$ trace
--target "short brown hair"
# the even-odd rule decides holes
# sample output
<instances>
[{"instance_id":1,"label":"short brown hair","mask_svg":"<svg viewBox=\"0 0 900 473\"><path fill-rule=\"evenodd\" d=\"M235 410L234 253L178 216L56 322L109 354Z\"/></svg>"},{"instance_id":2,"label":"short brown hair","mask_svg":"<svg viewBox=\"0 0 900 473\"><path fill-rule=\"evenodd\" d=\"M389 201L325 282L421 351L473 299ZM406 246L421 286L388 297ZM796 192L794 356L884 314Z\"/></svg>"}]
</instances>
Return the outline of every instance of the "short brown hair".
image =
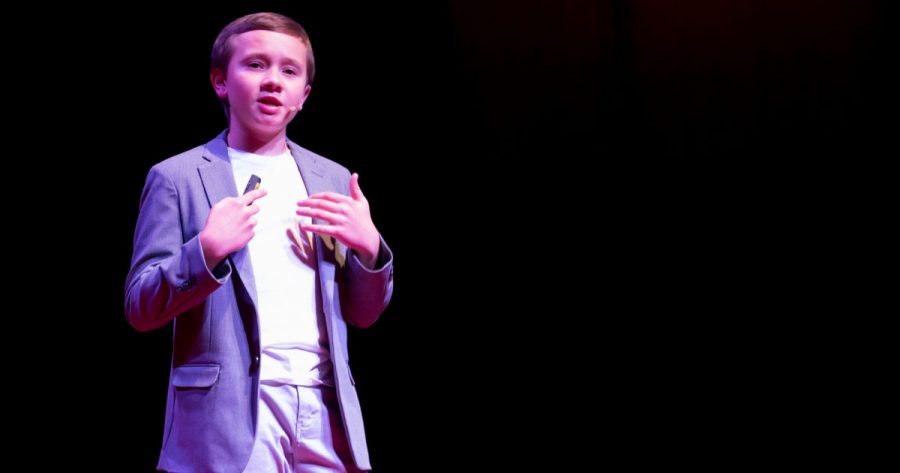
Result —
<instances>
[{"instance_id":1,"label":"short brown hair","mask_svg":"<svg viewBox=\"0 0 900 473\"><path fill-rule=\"evenodd\" d=\"M315 73L315 63L312 46L308 35L304 28L298 23L289 17L277 13L261 12L243 16L229 23L219 34L214 43L211 56L211 70L218 69L226 75L228 64L233 54L233 49L230 39L234 36L250 31L259 30L272 31L289 35L299 39L307 46L307 84L312 84Z\"/></svg>"}]
</instances>

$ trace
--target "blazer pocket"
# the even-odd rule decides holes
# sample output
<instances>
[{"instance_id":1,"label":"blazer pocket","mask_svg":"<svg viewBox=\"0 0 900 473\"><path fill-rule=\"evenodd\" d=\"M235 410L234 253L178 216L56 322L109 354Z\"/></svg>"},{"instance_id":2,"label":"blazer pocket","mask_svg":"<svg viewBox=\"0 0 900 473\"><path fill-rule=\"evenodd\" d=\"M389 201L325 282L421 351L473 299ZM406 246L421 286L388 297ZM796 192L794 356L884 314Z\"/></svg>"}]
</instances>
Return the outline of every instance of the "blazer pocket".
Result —
<instances>
[{"instance_id":1,"label":"blazer pocket","mask_svg":"<svg viewBox=\"0 0 900 473\"><path fill-rule=\"evenodd\" d=\"M172 384L178 388L208 388L214 385L218 379L220 370L220 365L216 364L192 364L188 365L184 365L174 368L172 378Z\"/></svg>"}]
</instances>

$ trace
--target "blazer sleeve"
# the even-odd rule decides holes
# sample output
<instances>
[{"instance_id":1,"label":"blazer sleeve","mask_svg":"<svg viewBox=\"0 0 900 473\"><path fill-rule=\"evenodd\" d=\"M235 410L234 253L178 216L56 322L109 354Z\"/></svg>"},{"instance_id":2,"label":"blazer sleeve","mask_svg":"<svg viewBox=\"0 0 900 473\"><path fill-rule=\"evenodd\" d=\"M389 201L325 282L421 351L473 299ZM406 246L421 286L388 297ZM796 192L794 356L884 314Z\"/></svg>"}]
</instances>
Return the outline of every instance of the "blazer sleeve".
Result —
<instances>
[{"instance_id":1,"label":"blazer sleeve","mask_svg":"<svg viewBox=\"0 0 900 473\"><path fill-rule=\"evenodd\" d=\"M206 266L198 234L185 241L179 202L178 189L173 180L158 165L149 172L142 195L139 214L134 237L134 247L130 270L126 278L125 293L125 311L128 322L139 331L153 330L164 326L178 315L200 304L227 280L231 272L230 264L226 260L215 269L215 276Z\"/></svg>"},{"instance_id":2,"label":"blazer sleeve","mask_svg":"<svg viewBox=\"0 0 900 473\"><path fill-rule=\"evenodd\" d=\"M386 308L392 296L393 288L393 255L383 238L380 237L380 246L378 259L374 269L368 269L360 261L354 251L350 250L343 273L345 285L345 289L341 292L342 302L342 312L346 321L352 325L365 328L375 323L381 314Z\"/></svg>"}]
</instances>

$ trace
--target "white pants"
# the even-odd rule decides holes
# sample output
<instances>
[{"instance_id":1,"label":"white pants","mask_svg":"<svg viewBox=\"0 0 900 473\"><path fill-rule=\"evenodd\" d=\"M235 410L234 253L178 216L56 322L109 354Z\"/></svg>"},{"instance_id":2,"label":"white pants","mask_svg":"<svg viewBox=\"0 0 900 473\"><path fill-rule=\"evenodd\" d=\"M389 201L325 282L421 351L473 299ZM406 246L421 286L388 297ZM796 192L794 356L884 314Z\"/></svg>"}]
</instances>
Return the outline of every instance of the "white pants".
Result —
<instances>
[{"instance_id":1,"label":"white pants","mask_svg":"<svg viewBox=\"0 0 900 473\"><path fill-rule=\"evenodd\" d=\"M245 473L348 473L359 472L352 459L338 406L334 387L311 387L275 384L266 384L262 381L259 392L258 423L256 438Z\"/></svg>"}]
</instances>

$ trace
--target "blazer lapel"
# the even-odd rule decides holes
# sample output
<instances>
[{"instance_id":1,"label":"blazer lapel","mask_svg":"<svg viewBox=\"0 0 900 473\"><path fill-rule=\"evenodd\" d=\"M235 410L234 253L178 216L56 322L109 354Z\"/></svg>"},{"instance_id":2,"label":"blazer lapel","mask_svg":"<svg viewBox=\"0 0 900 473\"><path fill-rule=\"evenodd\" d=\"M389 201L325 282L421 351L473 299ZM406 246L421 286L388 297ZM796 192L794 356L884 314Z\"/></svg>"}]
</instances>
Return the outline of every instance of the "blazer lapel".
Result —
<instances>
[{"instance_id":1,"label":"blazer lapel","mask_svg":"<svg viewBox=\"0 0 900 473\"><path fill-rule=\"evenodd\" d=\"M328 322L325 324L331 346L336 347L341 346L341 342L338 338L341 332L338 323L340 316L339 302L335 292L336 256L340 249L335 249L336 240L326 236L315 235L317 267L319 286L322 296L322 310ZM341 192L330 181L316 156L310 153L289 141L291 152L298 166L302 178L306 187L308 195L326 191ZM336 375L342 371L344 363L340 362L335 367ZM335 350L335 355L339 360L341 350ZM323 223L317 219L312 219L316 223Z\"/></svg>"},{"instance_id":2,"label":"blazer lapel","mask_svg":"<svg viewBox=\"0 0 900 473\"><path fill-rule=\"evenodd\" d=\"M343 193L342 189L338 188L339 184L332 180L333 176L328 176L318 158L292 142L288 142L293 156L297 164L307 190L308 195L326 191ZM324 261L330 263L336 263L343 267L345 260L346 247L335 239L327 236L317 237L326 246L327 253L321 251L321 248L317 248L320 267ZM313 223L325 223L317 219L313 219ZM322 258L327 254L335 256L333 257Z\"/></svg>"},{"instance_id":3,"label":"blazer lapel","mask_svg":"<svg viewBox=\"0 0 900 473\"><path fill-rule=\"evenodd\" d=\"M336 191L329 184L325 177L325 173L318 159L292 142L288 142L293 157L296 162L307 190L308 195L312 195L319 192L332 191Z\"/></svg>"},{"instance_id":4,"label":"blazer lapel","mask_svg":"<svg viewBox=\"0 0 900 473\"><path fill-rule=\"evenodd\" d=\"M208 163L201 165L198 169L210 207L224 198L239 196L234 180L234 176L227 150L227 145L225 139L225 131L208 143L203 156ZM254 307L257 307L257 294L247 246L229 256L233 266L239 276Z\"/></svg>"}]
</instances>

